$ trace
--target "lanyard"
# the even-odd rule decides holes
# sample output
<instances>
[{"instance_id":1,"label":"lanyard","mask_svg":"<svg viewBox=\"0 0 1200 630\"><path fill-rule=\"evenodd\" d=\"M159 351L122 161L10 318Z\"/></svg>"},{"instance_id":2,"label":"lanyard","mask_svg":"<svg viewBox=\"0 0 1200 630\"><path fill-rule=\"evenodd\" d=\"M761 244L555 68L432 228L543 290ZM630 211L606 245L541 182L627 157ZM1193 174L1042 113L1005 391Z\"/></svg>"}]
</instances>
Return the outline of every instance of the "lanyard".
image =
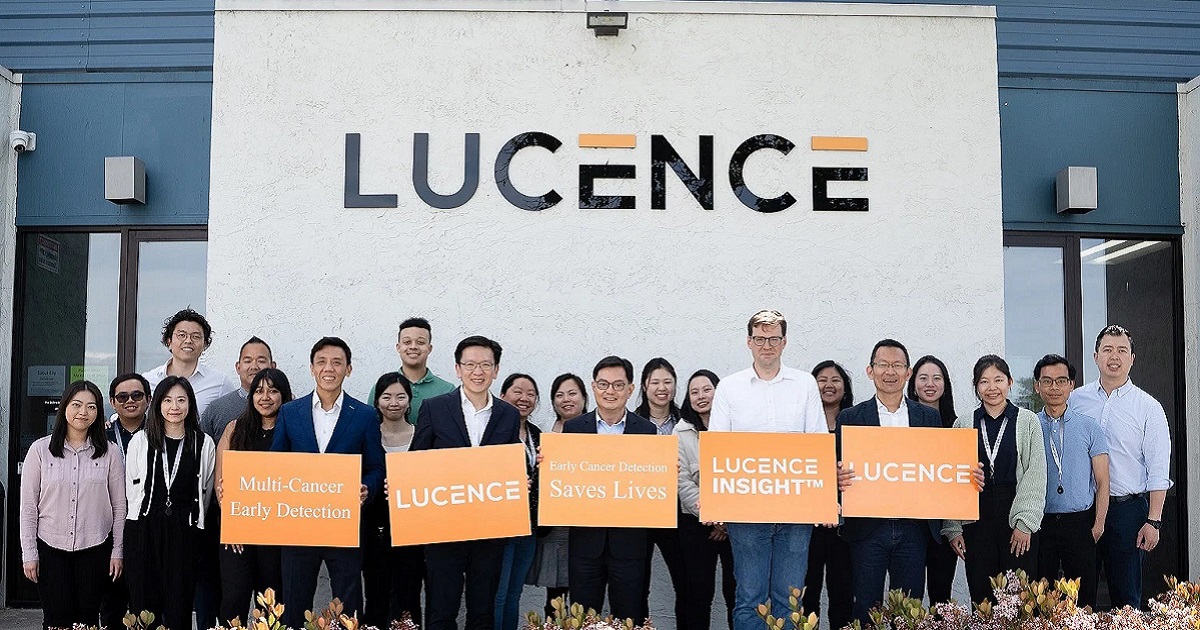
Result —
<instances>
[{"instance_id":1,"label":"lanyard","mask_svg":"<svg viewBox=\"0 0 1200 630\"><path fill-rule=\"evenodd\" d=\"M168 469L168 446L165 438L163 444L162 465L166 487L166 492L165 513L170 516L172 504L170 493L171 488L178 474L181 462L184 455L185 441L181 441L175 458L174 465Z\"/></svg>"},{"instance_id":2,"label":"lanyard","mask_svg":"<svg viewBox=\"0 0 1200 630\"><path fill-rule=\"evenodd\" d=\"M527 433L525 443L525 448L528 467L535 467L537 454L534 446L532 434L528 429L526 429Z\"/></svg>"},{"instance_id":3,"label":"lanyard","mask_svg":"<svg viewBox=\"0 0 1200 630\"><path fill-rule=\"evenodd\" d=\"M989 442L986 427L986 420L981 420L980 425L981 436L985 450L989 463L989 467L993 481L995 480L995 473L994 469L995 463L1008 423L1008 419L1006 415L1000 426L994 445Z\"/></svg>"},{"instance_id":4,"label":"lanyard","mask_svg":"<svg viewBox=\"0 0 1200 630\"><path fill-rule=\"evenodd\" d=\"M1050 437L1049 442L1052 458L1058 470L1058 479L1057 494L1064 494L1063 479L1063 458L1065 454L1065 416L1061 421L1061 431L1056 431L1055 426L1060 422L1050 419ZM1060 435L1059 444L1056 445L1055 440L1056 434Z\"/></svg>"}]
</instances>

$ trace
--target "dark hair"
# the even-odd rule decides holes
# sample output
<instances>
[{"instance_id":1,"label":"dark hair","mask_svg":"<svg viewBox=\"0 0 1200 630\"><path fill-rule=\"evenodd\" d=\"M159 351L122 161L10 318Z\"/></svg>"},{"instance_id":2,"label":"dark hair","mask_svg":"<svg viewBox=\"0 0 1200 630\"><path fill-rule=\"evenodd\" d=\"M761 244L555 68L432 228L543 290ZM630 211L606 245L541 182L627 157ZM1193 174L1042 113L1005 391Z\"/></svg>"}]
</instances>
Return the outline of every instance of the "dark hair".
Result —
<instances>
[{"instance_id":1,"label":"dark hair","mask_svg":"<svg viewBox=\"0 0 1200 630\"><path fill-rule=\"evenodd\" d=\"M842 399L839 404L839 410L843 410L853 406L853 402L854 398L852 388L851 378L844 368L839 364L832 360L826 360L817 364L812 370L812 374L814 378L821 372L827 369L832 368L836 370L843 381L844 385L844 393Z\"/></svg>"},{"instance_id":2,"label":"dark hair","mask_svg":"<svg viewBox=\"0 0 1200 630\"><path fill-rule=\"evenodd\" d=\"M595 380L598 376L599 370L612 367L618 367L622 368L628 381L633 382L634 372L632 363L628 360L614 355L610 355L600 360L595 366L593 370L593 379Z\"/></svg>"},{"instance_id":3,"label":"dark hair","mask_svg":"<svg viewBox=\"0 0 1200 630\"><path fill-rule=\"evenodd\" d=\"M374 387L374 399L372 403L377 412L377 417L381 423L383 419L379 406L379 399L387 388L399 382L409 399L410 403L405 415L405 419L411 421L413 391L411 382L399 372L389 372L380 376Z\"/></svg>"},{"instance_id":4,"label":"dark hair","mask_svg":"<svg viewBox=\"0 0 1200 630\"><path fill-rule=\"evenodd\" d=\"M684 401L680 408L680 417L694 426L697 431L704 431L708 429L701 420L698 413L693 408L688 391L685 389L684 396ZM714 372L706 369L701 369L692 374L685 385L685 388L689 387L691 381L699 377L704 377L708 379L715 388L718 384L720 379Z\"/></svg>"},{"instance_id":5,"label":"dark hair","mask_svg":"<svg viewBox=\"0 0 1200 630\"><path fill-rule=\"evenodd\" d=\"M253 336L243 343L239 351L239 357L244 352L246 347L253 344L260 344L267 348L268 354L269 356L273 356L271 348L268 343L256 336Z\"/></svg>"},{"instance_id":6,"label":"dark hair","mask_svg":"<svg viewBox=\"0 0 1200 630\"><path fill-rule=\"evenodd\" d=\"M397 338L399 342L400 335L405 328L420 328L429 332L431 339L432 335L431 326L427 319L420 317L410 317L401 322L398 329Z\"/></svg>"},{"instance_id":7,"label":"dark hair","mask_svg":"<svg viewBox=\"0 0 1200 630\"><path fill-rule=\"evenodd\" d=\"M162 330L162 341L163 345L169 347L171 338L175 332L175 328L182 322L192 322L201 326L204 335L205 345L207 347L211 345L212 337L212 329L206 318L196 311L189 307L177 312L165 321Z\"/></svg>"},{"instance_id":8,"label":"dark hair","mask_svg":"<svg viewBox=\"0 0 1200 630\"><path fill-rule=\"evenodd\" d=\"M1063 356L1056 354L1047 354L1040 359L1035 365L1033 372L1034 380L1040 379L1042 369L1054 365L1063 365L1067 367L1069 377L1073 382L1076 378L1076 368Z\"/></svg>"},{"instance_id":9,"label":"dark hair","mask_svg":"<svg viewBox=\"0 0 1200 630\"><path fill-rule=\"evenodd\" d=\"M910 356L905 346L897 340L887 338L877 342L874 346L871 354L870 363L873 364L876 358L878 350L882 348L896 348L902 351L904 355L904 360L906 364L910 364Z\"/></svg>"},{"instance_id":10,"label":"dark hair","mask_svg":"<svg viewBox=\"0 0 1200 630\"><path fill-rule=\"evenodd\" d=\"M158 384L152 397L153 403L144 428L149 448L154 451L162 451L165 434L165 417L162 412L161 407L166 394L175 386L183 387L188 399L188 411L184 420L185 438L185 446L188 451L192 451L195 447L195 442L201 434L199 427L199 415L194 390L187 379L179 376L169 375Z\"/></svg>"},{"instance_id":11,"label":"dark hair","mask_svg":"<svg viewBox=\"0 0 1200 630\"><path fill-rule=\"evenodd\" d=\"M578 376L572 373L565 373L556 377L553 381L550 392L551 402L553 406L553 400L560 388L568 381L573 381L579 389L583 399L583 408L580 413L585 413L589 402L586 386L582 379ZM556 421L563 420L555 411Z\"/></svg>"},{"instance_id":12,"label":"dark hair","mask_svg":"<svg viewBox=\"0 0 1200 630\"><path fill-rule=\"evenodd\" d=\"M264 368L255 375L250 384L246 408L235 421L234 428L230 441L230 448L234 450L251 450L255 439L263 429L263 417L254 402L254 394L264 381L278 389L281 396L281 405L293 401L293 394L289 381L284 372L274 368Z\"/></svg>"},{"instance_id":13,"label":"dark hair","mask_svg":"<svg viewBox=\"0 0 1200 630\"><path fill-rule=\"evenodd\" d=\"M500 391L501 395L504 395L517 379L522 378L528 380L533 386L535 394L540 398L540 392L534 378L528 374L520 373L512 373L503 382Z\"/></svg>"},{"instance_id":14,"label":"dark hair","mask_svg":"<svg viewBox=\"0 0 1200 630\"><path fill-rule=\"evenodd\" d=\"M116 377L110 382L109 391L109 399L115 396L117 386L129 380L136 380L140 382L146 395L149 396L151 392L151 388L148 380L140 374L136 373L126 373Z\"/></svg>"},{"instance_id":15,"label":"dark hair","mask_svg":"<svg viewBox=\"0 0 1200 630\"><path fill-rule=\"evenodd\" d=\"M1011 371L1006 361L998 355L993 354L989 354L981 357L976 363L973 369L973 387L977 387L978 383L981 378L984 371L989 367L993 367L1000 371L1011 381L1012 379Z\"/></svg>"},{"instance_id":16,"label":"dark hair","mask_svg":"<svg viewBox=\"0 0 1200 630\"><path fill-rule=\"evenodd\" d=\"M916 390L916 382L917 373L926 363L935 365L942 372L944 387L943 394L938 402L938 410L944 427L951 427L957 418L953 400L953 393L951 379L947 368L941 360L931 355L926 355L919 358L913 366L907 389L907 397L913 400L919 400Z\"/></svg>"},{"instance_id":17,"label":"dark hair","mask_svg":"<svg viewBox=\"0 0 1200 630\"><path fill-rule=\"evenodd\" d=\"M1130 352L1133 353L1133 339L1131 333L1122 326L1110 324L1100 331L1096 338L1095 351L1099 351L1103 337L1108 336L1124 336L1128 338L1130 347Z\"/></svg>"},{"instance_id":18,"label":"dark hair","mask_svg":"<svg viewBox=\"0 0 1200 630\"><path fill-rule=\"evenodd\" d=\"M317 341L312 348L310 352L310 365L315 359L315 355L321 350L328 347L336 347L342 349L345 354L347 364L351 364L351 350L347 343L338 337L326 336Z\"/></svg>"},{"instance_id":19,"label":"dark hair","mask_svg":"<svg viewBox=\"0 0 1200 630\"><path fill-rule=\"evenodd\" d=\"M108 443L103 420L104 407L102 394L97 385L89 381L81 380L69 384L64 391L57 409L49 446L49 450L52 456L59 458L64 457L63 450L68 427L67 412L68 403L80 392L88 392L94 397L97 408L96 417L88 428L87 435L94 448L92 459L97 459L104 456L107 451Z\"/></svg>"},{"instance_id":20,"label":"dark hair","mask_svg":"<svg viewBox=\"0 0 1200 630\"><path fill-rule=\"evenodd\" d=\"M678 381L677 373L671 363L662 357L656 357L647 362L643 368L641 375L641 387L640 402L634 413L645 418L649 418L650 408L647 393L646 384L650 376L655 370L664 369L668 371L673 379ZM681 409L676 403L673 396L669 403L669 414L677 419L681 417Z\"/></svg>"},{"instance_id":21,"label":"dark hair","mask_svg":"<svg viewBox=\"0 0 1200 630\"><path fill-rule=\"evenodd\" d=\"M500 364L502 349L499 343L486 337L478 335L473 335L464 339L457 344L454 354L456 364L461 362L461 358L465 349L472 347L481 347L490 349L493 354L493 359L496 364Z\"/></svg>"}]
</instances>

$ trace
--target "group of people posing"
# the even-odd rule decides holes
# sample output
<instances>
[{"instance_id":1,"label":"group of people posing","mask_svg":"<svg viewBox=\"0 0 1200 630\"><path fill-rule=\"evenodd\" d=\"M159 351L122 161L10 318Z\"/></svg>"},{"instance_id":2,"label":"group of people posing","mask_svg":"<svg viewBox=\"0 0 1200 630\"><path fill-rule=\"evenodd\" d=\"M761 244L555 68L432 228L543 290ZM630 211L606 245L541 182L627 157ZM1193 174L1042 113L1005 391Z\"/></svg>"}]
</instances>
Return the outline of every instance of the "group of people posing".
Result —
<instances>
[{"instance_id":1,"label":"group of people posing","mask_svg":"<svg viewBox=\"0 0 1200 630\"><path fill-rule=\"evenodd\" d=\"M679 514L677 529L538 527L536 497L541 429L529 420L542 398L533 376L510 373L493 397L502 351L497 342L477 335L459 341L454 352L457 387L431 373L426 364L433 347L430 322L413 317L398 327L400 370L379 376L366 404L343 393L343 381L352 371L350 346L337 337L324 337L309 352L314 391L298 400L265 341L255 337L242 344L236 381L200 362L213 331L203 316L187 308L165 322L162 340L172 357L151 372L118 376L109 385L110 423L103 420L104 399L96 384L77 380L63 394L52 433L30 446L22 473L20 531L25 576L39 585L46 628L100 623L113 629L127 611L151 610L161 625L176 630L191 627L193 609L200 629L248 615L255 593L272 587L286 606L284 624L299 629L313 603L321 563L328 569L333 595L366 624L383 627L406 616L430 630L455 629L465 591L467 628L513 630L521 626L519 599L526 583L546 587L546 609L558 597L623 618L648 617L652 550L658 546L670 574L678 629L708 630L718 578L734 630L759 630L758 605L769 601L776 618L786 616L790 587L805 586L804 608L818 612L823 584L829 595L828 626L840 629L882 601L885 580L915 597L948 602L958 559L963 557L972 600L990 596L989 576L1020 567L1033 576L1081 578L1080 604L1095 605L1099 566L1103 564L1113 605L1141 605L1141 559L1157 545L1169 470L1170 440L1163 406L1128 380L1134 357L1130 332L1112 325L1096 336L1097 381L1075 389L1076 368L1059 355L1046 355L1034 368L1034 384L1045 408L1035 413L1009 401L1013 377L1001 356L983 355L972 372L978 408L957 417L947 367L932 355L911 362L905 345L887 338L873 347L865 371L875 390L871 399L854 406L850 374L834 361L822 361L810 373L783 366L788 324L778 311L759 311L746 324L752 367L723 378L701 369L682 382L667 359L652 358L636 380L631 361L611 355L594 365L590 385L574 374L559 375L549 389L558 433L677 435L679 454ZM698 444L701 431L833 432L845 426L964 427L978 432L980 518L976 522L851 518L827 525L776 523L712 523L700 521ZM385 491L384 452L524 444L534 533L525 537L392 547ZM224 450L361 454L362 545L355 548L219 545ZM855 472L839 465L839 492L854 492Z\"/></svg>"}]
</instances>

